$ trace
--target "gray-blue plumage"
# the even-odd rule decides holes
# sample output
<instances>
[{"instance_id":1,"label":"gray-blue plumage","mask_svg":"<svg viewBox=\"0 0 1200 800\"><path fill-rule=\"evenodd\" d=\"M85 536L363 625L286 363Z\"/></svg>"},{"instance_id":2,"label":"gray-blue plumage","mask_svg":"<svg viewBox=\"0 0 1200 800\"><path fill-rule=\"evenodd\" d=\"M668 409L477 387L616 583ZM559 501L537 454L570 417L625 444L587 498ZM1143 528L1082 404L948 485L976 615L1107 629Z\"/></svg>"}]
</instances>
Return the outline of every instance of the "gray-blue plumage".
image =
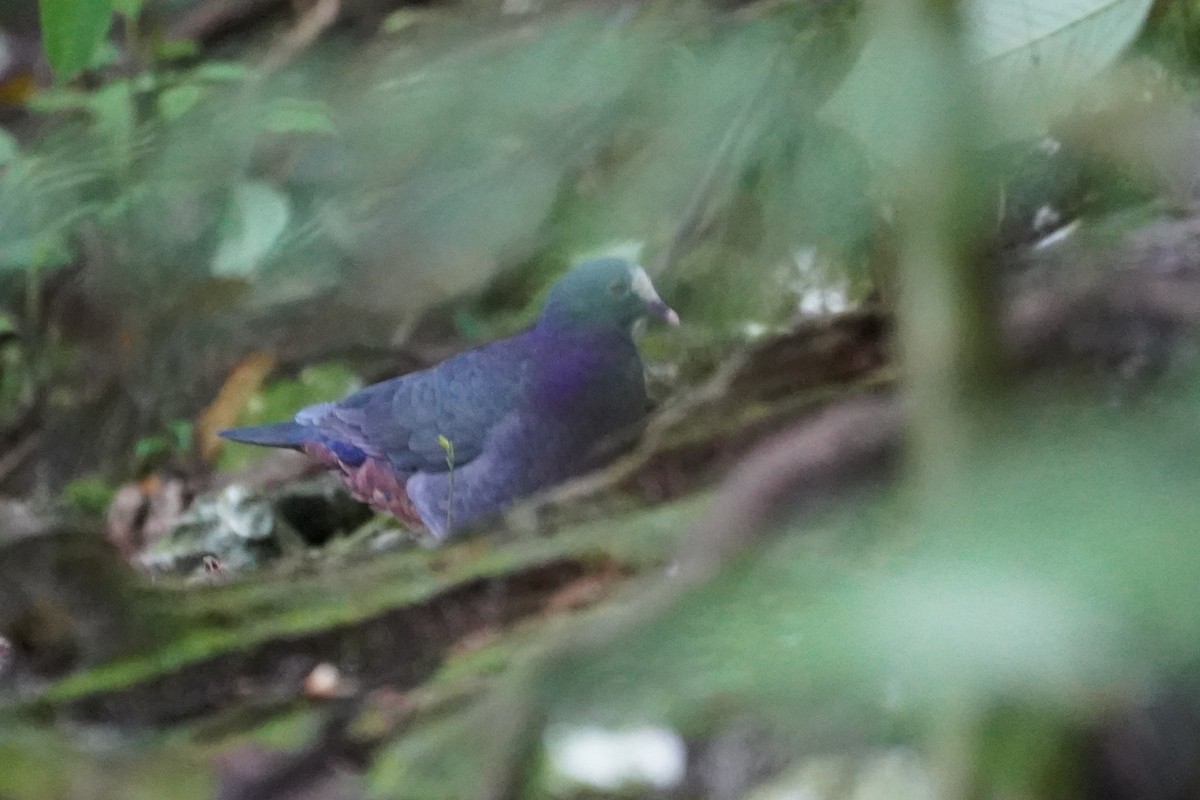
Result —
<instances>
[{"instance_id":1,"label":"gray-blue plumage","mask_svg":"<svg viewBox=\"0 0 1200 800\"><path fill-rule=\"evenodd\" d=\"M677 317L658 297L643 269L623 259L609 258L585 262L569 272L552 289L537 323L526 331L458 355L431 368L370 386L340 401L308 407L285 423L224 431L223 436L248 443L301 449L339 472L355 496L412 524L422 524L439 537L522 496L592 468L639 432L646 410L643 366L630 334L633 323L649 313L677 323Z\"/></svg>"}]
</instances>

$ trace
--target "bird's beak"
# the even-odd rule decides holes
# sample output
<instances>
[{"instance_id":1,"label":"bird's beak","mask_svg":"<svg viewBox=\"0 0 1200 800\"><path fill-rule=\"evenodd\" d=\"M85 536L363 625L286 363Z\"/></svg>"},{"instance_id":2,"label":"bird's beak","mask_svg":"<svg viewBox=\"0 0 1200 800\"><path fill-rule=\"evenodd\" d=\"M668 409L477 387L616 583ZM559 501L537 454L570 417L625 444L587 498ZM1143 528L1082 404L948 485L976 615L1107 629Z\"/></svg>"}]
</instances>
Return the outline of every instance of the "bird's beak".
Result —
<instances>
[{"instance_id":1,"label":"bird's beak","mask_svg":"<svg viewBox=\"0 0 1200 800\"><path fill-rule=\"evenodd\" d=\"M648 303L647 305L651 313L673 326L678 326L680 323L680 318L676 311L669 307L661 299Z\"/></svg>"},{"instance_id":2,"label":"bird's beak","mask_svg":"<svg viewBox=\"0 0 1200 800\"><path fill-rule=\"evenodd\" d=\"M643 268L639 266L633 272L631 287L633 292L644 301L649 312L673 326L680 325L680 320L678 314L663 302L654 287L648 275Z\"/></svg>"}]
</instances>

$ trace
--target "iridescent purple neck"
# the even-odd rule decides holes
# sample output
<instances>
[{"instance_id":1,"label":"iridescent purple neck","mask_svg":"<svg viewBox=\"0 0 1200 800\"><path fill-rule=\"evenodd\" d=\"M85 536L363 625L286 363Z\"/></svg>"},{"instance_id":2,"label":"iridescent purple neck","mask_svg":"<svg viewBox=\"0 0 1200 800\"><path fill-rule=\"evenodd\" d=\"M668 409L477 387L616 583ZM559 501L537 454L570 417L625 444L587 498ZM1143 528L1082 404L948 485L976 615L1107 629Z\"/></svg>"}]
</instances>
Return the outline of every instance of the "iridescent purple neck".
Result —
<instances>
[{"instance_id":1,"label":"iridescent purple neck","mask_svg":"<svg viewBox=\"0 0 1200 800\"><path fill-rule=\"evenodd\" d=\"M595 327L568 326L559 328L546 324L541 324L530 330L530 340L538 363L533 391L535 403L557 409L568 403L569 399L594 390L606 382L606 377L615 366L637 358L636 348L629 334L613 326Z\"/></svg>"}]
</instances>

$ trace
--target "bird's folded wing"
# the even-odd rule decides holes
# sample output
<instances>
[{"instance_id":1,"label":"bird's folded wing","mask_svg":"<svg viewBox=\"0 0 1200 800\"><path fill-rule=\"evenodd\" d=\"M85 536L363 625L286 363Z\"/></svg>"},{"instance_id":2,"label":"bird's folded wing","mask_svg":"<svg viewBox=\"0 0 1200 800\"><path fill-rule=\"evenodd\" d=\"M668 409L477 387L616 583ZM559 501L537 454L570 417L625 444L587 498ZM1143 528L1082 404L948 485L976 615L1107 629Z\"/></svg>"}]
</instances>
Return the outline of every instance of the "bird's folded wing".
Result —
<instances>
[{"instance_id":1,"label":"bird's folded wing","mask_svg":"<svg viewBox=\"0 0 1200 800\"><path fill-rule=\"evenodd\" d=\"M322 435L350 443L371 457L385 459L400 471L440 472L465 465L479 455L492 428L518 403L529 372L529 361L519 342L510 339L460 354L434 367L370 386L338 402L309 407L296 416L298 422L315 427Z\"/></svg>"}]
</instances>

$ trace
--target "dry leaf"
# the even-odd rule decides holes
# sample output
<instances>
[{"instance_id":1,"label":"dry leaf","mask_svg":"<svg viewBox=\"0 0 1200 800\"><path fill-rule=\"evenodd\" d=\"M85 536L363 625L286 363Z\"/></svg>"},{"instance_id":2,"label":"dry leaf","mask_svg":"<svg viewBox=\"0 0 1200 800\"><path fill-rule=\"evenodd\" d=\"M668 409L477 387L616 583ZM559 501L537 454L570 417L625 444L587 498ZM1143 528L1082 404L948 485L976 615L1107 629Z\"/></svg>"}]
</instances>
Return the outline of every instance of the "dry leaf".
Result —
<instances>
[{"instance_id":1,"label":"dry leaf","mask_svg":"<svg viewBox=\"0 0 1200 800\"><path fill-rule=\"evenodd\" d=\"M266 351L255 351L238 363L231 371L213 401L200 413L195 426L195 437L201 457L210 464L219 452L223 442L216 433L221 430L233 426L245 405L259 390L276 363L274 356Z\"/></svg>"}]
</instances>

